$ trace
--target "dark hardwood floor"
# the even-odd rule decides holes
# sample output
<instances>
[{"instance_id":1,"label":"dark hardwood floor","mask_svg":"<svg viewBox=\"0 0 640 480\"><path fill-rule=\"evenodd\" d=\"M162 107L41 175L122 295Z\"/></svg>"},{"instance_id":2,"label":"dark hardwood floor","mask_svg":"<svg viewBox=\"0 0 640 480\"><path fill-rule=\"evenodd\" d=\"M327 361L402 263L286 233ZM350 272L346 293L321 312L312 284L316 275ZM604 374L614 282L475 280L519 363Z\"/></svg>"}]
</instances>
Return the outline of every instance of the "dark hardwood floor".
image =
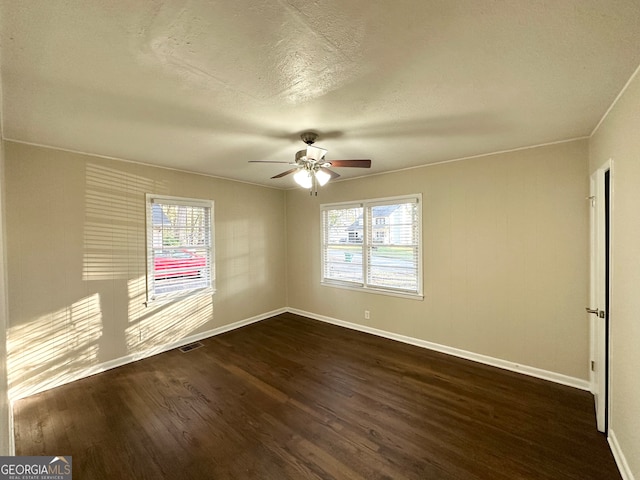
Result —
<instances>
[{"instance_id":1,"label":"dark hardwood floor","mask_svg":"<svg viewBox=\"0 0 640 480\"><path fill-rule=\"evenodd\" d=\"M596 431L592 396L585 392L289 314L285 314L203 341L204 347L185 353L174 350L21 400L14 405L17 455L73 455L74 479L352 479L620 479L605 437Z\"/></svg>"}]
</instances>

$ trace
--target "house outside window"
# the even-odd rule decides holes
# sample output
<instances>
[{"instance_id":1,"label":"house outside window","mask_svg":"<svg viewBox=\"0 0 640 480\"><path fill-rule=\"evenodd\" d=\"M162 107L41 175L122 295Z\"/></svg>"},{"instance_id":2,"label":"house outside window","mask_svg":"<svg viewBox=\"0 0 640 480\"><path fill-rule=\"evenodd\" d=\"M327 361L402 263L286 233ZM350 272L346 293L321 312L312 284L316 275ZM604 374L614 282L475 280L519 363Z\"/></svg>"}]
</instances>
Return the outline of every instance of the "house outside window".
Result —
<instances>
[{"instance_id":1,"label":"house outside window","mask_svg":"<svg viewBox=\"0 0 640 480\"><path fill-rule=\"evenodd\" d=\"M349 203L321 205L322 239L322 285L365 290L401 296L422 297L421 246L421 194L407 196L369 200Z\"/></svg>"},{"instance_id":2,"label":"house outside window","mask_svg":"<svg viewBox=\"0 0 640 480\"><path fill-rule=\"evenodd\" d=\"M147 302L166 301L194 294L212 294L214 286L213 223L213 201L147 194L146 198L147 206Z\"/></svg>"}]
</instances>

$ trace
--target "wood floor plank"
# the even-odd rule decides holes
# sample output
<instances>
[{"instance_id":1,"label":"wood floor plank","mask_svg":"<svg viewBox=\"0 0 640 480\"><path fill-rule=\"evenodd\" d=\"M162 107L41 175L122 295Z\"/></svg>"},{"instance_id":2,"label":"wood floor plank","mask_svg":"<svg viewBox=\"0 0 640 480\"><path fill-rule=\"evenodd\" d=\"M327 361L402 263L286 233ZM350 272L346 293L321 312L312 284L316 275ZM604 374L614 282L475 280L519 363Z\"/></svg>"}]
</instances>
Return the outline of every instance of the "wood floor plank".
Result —
<instances>
[{"instance_id":1,"label":"wood floor plank","mask_svg":"<svg viewBox=\"0 0 640 480\"><path fill-rule=\"evenodd\" d=\"M582 391L290 314L285 314L202 341L205 346L186 353L173 350L18 401L13 405L17 455L73 455L74 479L214 478L219 479L443 479L483 480L544 479L608 480L621 478L604 436L596 431L592 395Z\"/></svg>"}]
</instances>

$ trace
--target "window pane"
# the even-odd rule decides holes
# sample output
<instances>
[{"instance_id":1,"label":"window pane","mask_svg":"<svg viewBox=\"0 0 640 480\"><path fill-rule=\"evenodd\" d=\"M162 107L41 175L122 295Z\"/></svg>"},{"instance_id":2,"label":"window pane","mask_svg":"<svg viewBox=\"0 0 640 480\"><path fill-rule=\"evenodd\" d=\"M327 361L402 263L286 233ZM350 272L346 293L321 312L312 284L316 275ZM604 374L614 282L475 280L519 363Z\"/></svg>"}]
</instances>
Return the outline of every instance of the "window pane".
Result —
<instances>
[{"instance_id":1,"label":"window pane","mask_svg":"<svg viewBox=\"0 0 640 480\"><path fill-rule=\"evenodd\" d=\"M416 214L417 204L413 203L405 203L392 205L376 206L371 208L371 216L372 242L377 244L396 245L412 245L416 243Z\"/></svg>"},{"instance_id":2,"label":"window pane","mask_svg":"<svg viewBox=\"0 0 640 480\"><path fill-rule=\"evenodd\" d=\"M153 240L154 248L182 246L202 246L207 245L208 219L209 213L207 208L203 207L196 207L181 205L175 205L154 203L152 206L153 210L153 229L154 233Z\"/></svg>"},{"instance_id":3,"label":"window pane","mask_svg":"<svg viewBox=\"0 0 640 480\"><path fill-rule=\"evenodd\" d=\"M329 278L337 280L362 283L362 251L361 247L344 245L338 246L328 246L326 250L325 259L325 278Z\"/></svg>"},{"instance_id":4,"label":"window pane","mask_svg":"<svg viewBox=\"0 0 640 480\"><path fill-rule=\"evenodd\" d=\"M354 207L345 209L325 210L323 221L325 225L325 242L328 244L351 243L362 243L364 226L363 221L363 207Z\"/></svg>"},{"instance_id":5,"label":"window pane","mask_svg":"<svg viewBox=\"0 0 640 480\"><path fill-rule=\"evenodd\" d=\"M351 207L340 209L328 209L323 211L323 231L324 245L323 249L324 261L324 278L347 282L363 283L363 258L362 246L364 238L363 207Z\"/></svg>"},{"instance_id":6,"label":"window pane","mask_svg":"<svg viewBox=\"0 0 640 480\"><path fill-rule=\"evenodd\" d=\"M368 274L367 283L371 286L405 290L417 292L418 288L418 243L417 202L382 205L370 207L370 230L368 246Z\"/></svg>"},{"instance_id":7,"label":"window pane","mask_svg":"<svg viewBox=\"0 0 640 480\"><path fill-rule=\"evenodd\" d=\"M162 294L179 291L187 289L206 288L209 284L209 261L207 251L202 249L198 250L194 249L166 249L162 250L154 250L154 266L155 294Z\"/></svg>"},{"instance_id":8,"label":"window pane","mask_svg":"<svg viewBox=\"0 0 640 480\"><path fill-rule=\"evenodd\" d=\"M374 246L370 248L369 261L369 284L377 286L404 290L417 291L418 286L417 281L417 262L418 256L416 247L396 247Z\"/></svg>"}]
</instances>

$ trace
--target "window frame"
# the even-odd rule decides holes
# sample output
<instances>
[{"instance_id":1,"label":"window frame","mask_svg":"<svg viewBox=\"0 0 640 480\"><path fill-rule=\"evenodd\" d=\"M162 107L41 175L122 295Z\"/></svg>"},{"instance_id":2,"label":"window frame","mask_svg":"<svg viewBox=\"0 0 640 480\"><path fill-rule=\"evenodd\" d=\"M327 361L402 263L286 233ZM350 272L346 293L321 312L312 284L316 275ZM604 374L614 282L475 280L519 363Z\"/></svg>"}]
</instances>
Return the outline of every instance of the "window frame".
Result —
<instances>
[{"instance_id":1,"label":"window frame","mask_svg":"<svg viewBox=\"0 0 640 480\"><path fill-rule=\"evenodd\" d=\"M145 197L146 217L146 240L145 244L146 254L146 301L144 305L159 304L194 296L211 295L215 293L215 251L214 222L214 204L213 200L163 195L147 193ZM153 211L153 204L172 205L194 207L200 207L208 209L208 220L209 228L205 230L208 244L198 248L208 249L208 266L209 270L205 286L180 289L174 292L162 293L157 293L155 287L155 265Z\"/></svg>"},{"instance_id":2,"label":"window frame","mask_svg":"<svg viewBox=\"0 0 640 480\"><path fill-rule=\"evenodd\" d=\"M394 296L419 300L424 300L423 288L422 255L423 246L422 241L422 193L406 195L344 202L320 204L320 255L321 259L320 282L322 286L333 287L357 291L365 291L370 293ZM369 247L376 246L375 237L376 223L370 219L372 207L398 204L413 203L417 204L416 213L416 218L414 227L416 231L416 281L417 287L415 291L369 284ZM325 271L326 249L329 244L326 240L327 236L325 230L325 211L350 208L362 208L363 227L362 234L363 238L361 243L352 243L361 247L362 257L362 282L346 281L325 277Z\"/></svg>"}]
</instances>

